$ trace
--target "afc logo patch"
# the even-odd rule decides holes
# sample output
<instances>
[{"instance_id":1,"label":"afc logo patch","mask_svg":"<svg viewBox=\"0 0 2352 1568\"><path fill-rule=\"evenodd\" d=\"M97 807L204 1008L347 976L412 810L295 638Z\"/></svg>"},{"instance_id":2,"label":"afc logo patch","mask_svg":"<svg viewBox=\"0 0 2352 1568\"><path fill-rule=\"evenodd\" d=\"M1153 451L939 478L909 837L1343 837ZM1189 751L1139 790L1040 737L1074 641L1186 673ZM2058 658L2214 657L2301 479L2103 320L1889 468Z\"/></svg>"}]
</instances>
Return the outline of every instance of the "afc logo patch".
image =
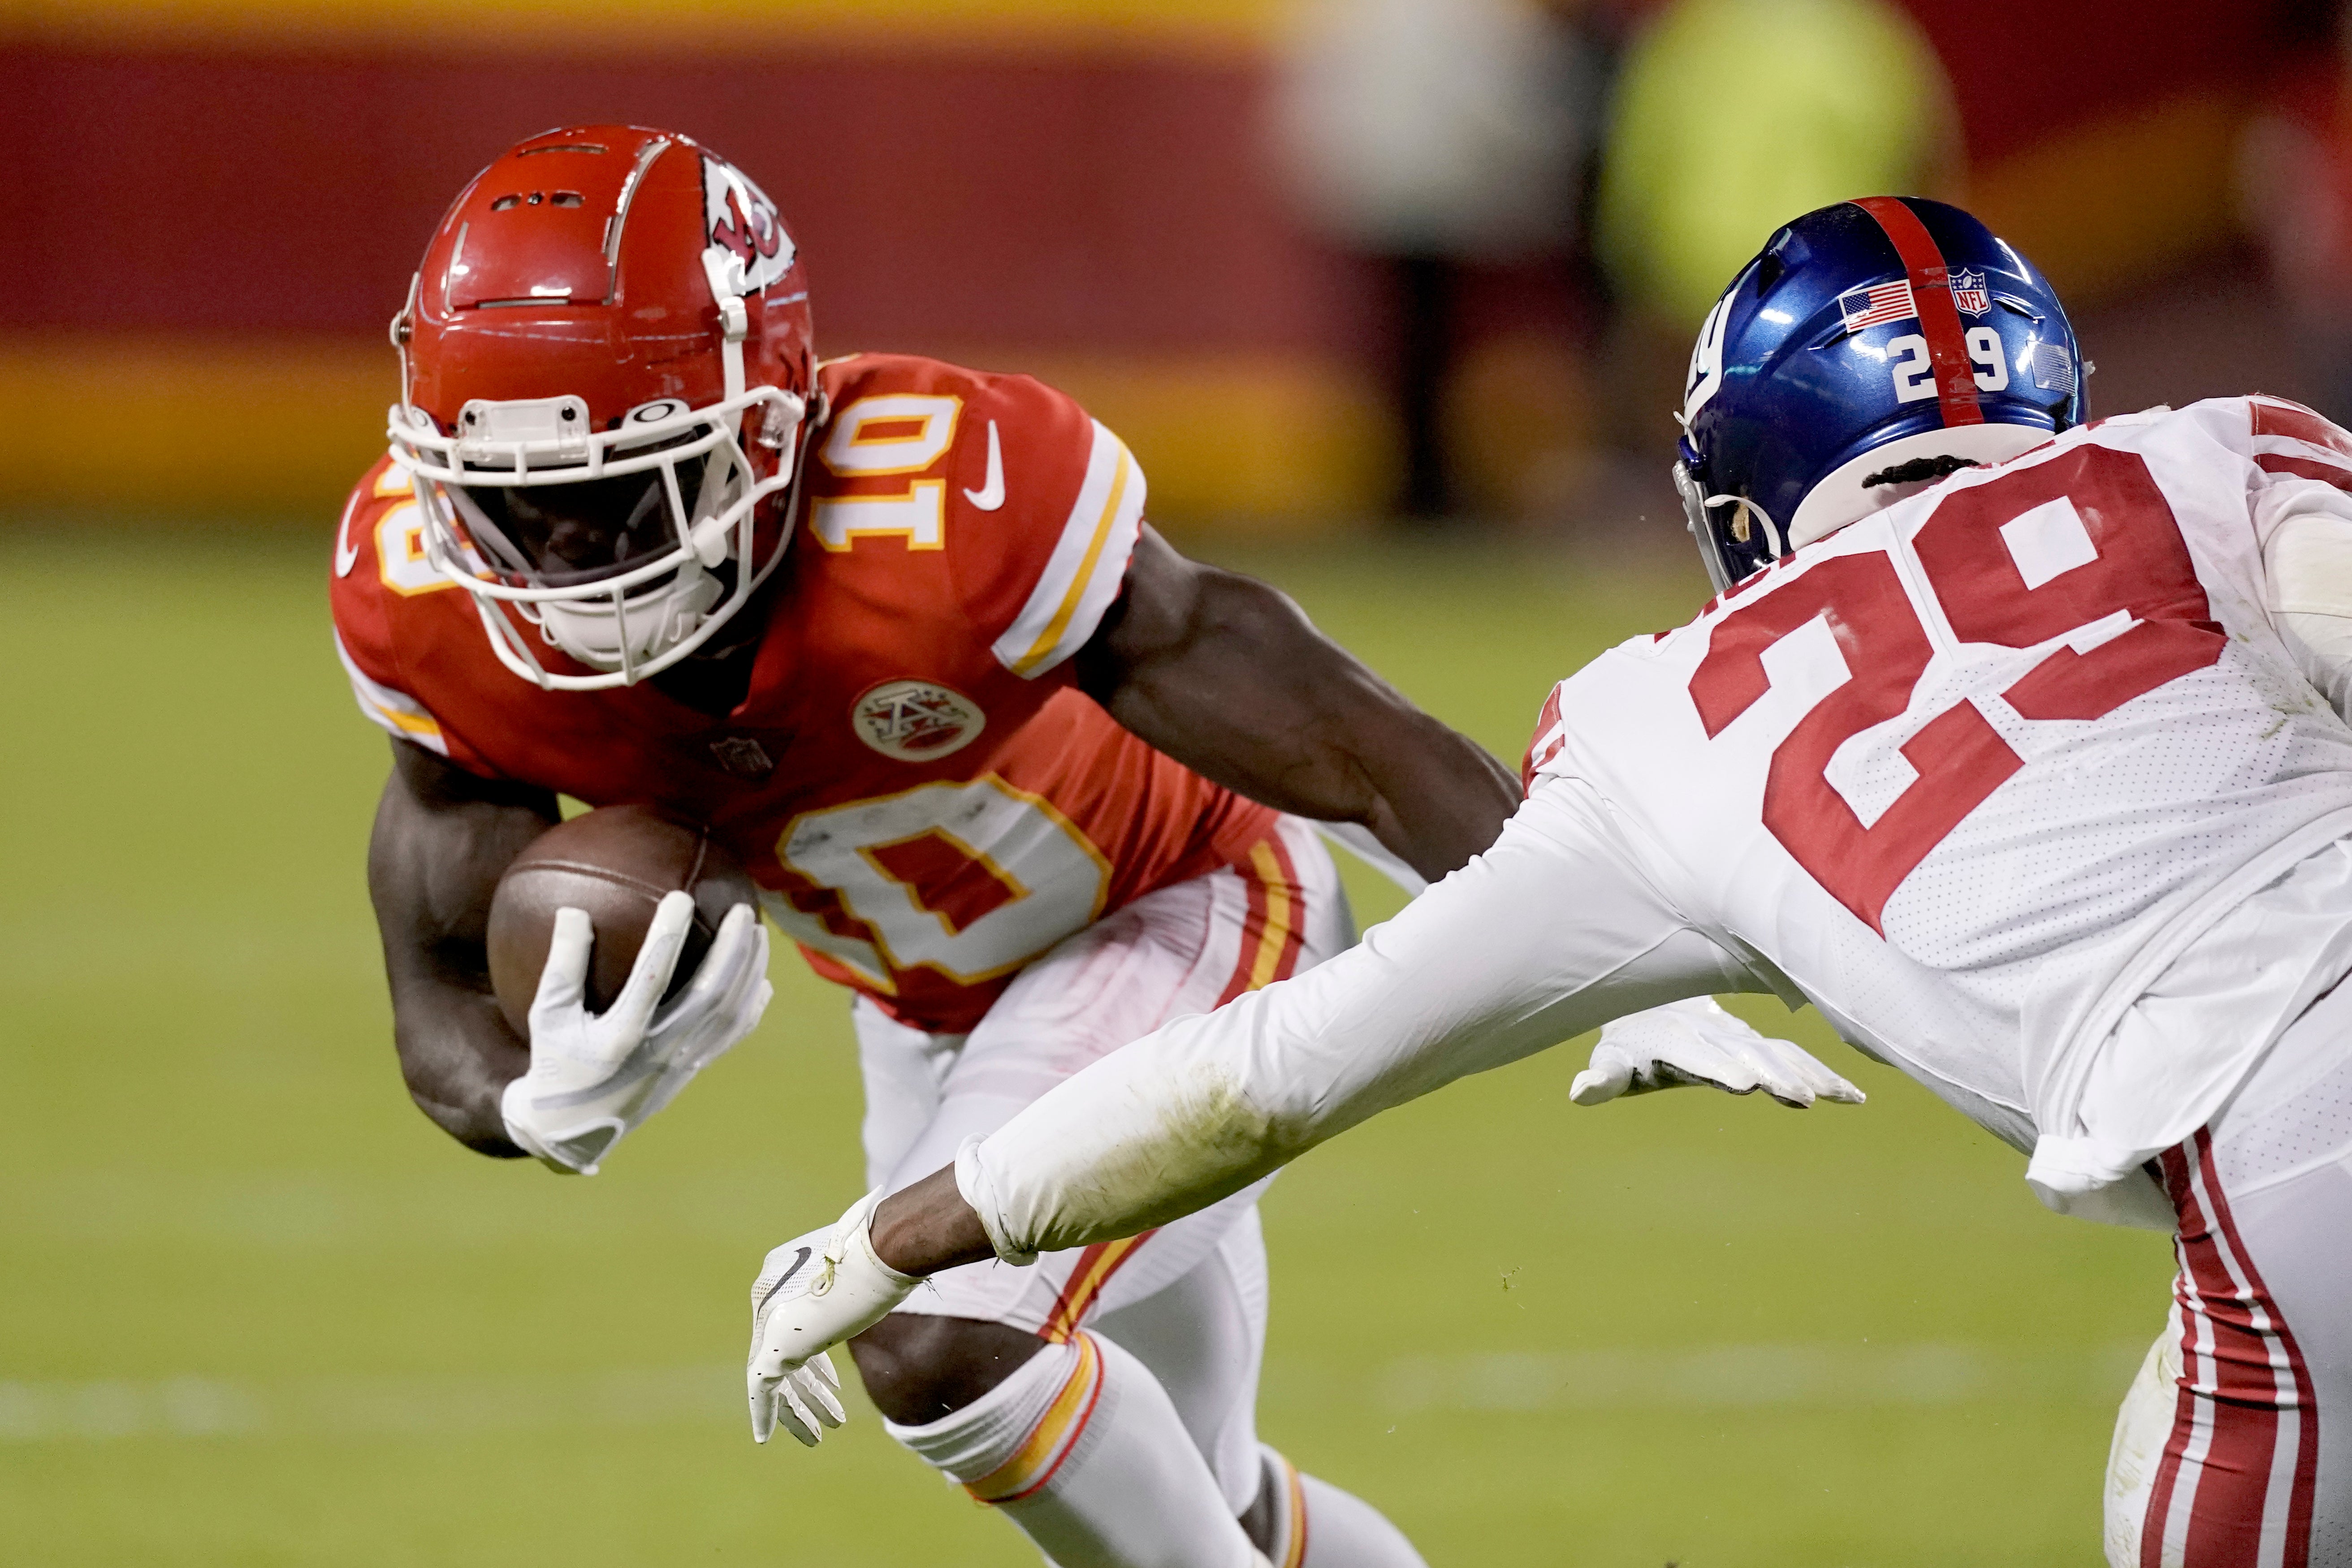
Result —
<instances>
[{"instance_id":1,"label":"afc logo patch","mask_svg":"<svg viewBox=\"0 0 2352 1568\"><path fill-rule=\"evenodd\" d=\"M860 696L853 705L851 721L859 740L875 751L902 762L928 762L951 754L976 740L985 727L985 715L972 700L944 686L913 679L900 679L877 684Z\"/></svg>"},{"instance_id":2,"label":"afc logo patch","mask_svg":"<svg viewBox=\"0 0 2352 1568\"><path fill-rule=\"evenodd\" d=\"M1949 283L1954 302L1958 310L1973 317L1981 317L1992 308L1985 272L1979 269L1964 269L1951 274Z\"/></svg>"}]
</instances>

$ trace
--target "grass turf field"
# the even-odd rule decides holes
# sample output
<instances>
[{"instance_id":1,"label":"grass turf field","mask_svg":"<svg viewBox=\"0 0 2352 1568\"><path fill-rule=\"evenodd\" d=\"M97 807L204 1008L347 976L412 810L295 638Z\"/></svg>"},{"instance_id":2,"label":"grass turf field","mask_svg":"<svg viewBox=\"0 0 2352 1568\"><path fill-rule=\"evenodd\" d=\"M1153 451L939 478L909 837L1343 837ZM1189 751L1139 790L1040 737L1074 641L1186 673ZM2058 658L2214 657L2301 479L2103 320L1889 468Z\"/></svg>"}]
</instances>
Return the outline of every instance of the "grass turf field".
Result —
<instances>
[{"instance_id":1,"label":"grass turf field","mask_svg":"<svg viewBox=\"0 0 2352 1568\"><path fill-rule=\"evenodd\" d=\"M768 1563L982 1567L1034 1562L1013 1533L894 1448L867 1408L818 1452L750 1444L740 1394L746 1285L765 1247L835 1215L857 1190L857 1089L843 1000L780 952L777 1002L759 1032L589 1182L465 1154L408 1107L395 1070L361 860L386 742L353 711L326 637L323 536L205 544L193 532L0 531L6 785L0 856L0 1560L23 1564ZM1694 1090L1590 1110L1567 1100L1576 1046L1460 1085L1339 1140L1281 1178L1266 1203L1276 1301L1260 1429L1303 1465L1381 1502L1440 1567L1475 1564L2095 1564L2099 1481L2113 1407L2164 1310L2164 1240L2046 1216L2023 1187L2017 1155L1769 1000L1743 1011L1812 1047L1874 1094L1868 1107L1798 1112ZM1691 570L1535 555L1360 549L1244 558L1423 703L1514 759L1549 681L1609 642L1683 618L1704 593ZM1350 870L1367 920L1395 900Z\"/></svg>"}]
</instances>

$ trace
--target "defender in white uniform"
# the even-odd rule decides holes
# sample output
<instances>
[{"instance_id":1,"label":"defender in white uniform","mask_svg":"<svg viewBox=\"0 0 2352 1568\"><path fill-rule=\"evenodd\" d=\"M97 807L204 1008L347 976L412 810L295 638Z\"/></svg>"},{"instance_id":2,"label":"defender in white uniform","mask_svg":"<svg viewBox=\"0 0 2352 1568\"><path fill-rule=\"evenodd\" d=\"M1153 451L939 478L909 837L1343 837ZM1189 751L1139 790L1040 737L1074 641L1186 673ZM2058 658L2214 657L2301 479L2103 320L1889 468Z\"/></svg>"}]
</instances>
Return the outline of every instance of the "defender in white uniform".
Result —
<instances>
[{"instance_id":1,"label":"defender in white uniform","mask_svg":"<svg viewBox=\"0 0 2352 1568\"><path fill-rule=\"evenodd\" d=\"M2352 1566L2352 437L2297 405L2254 396L2081 425L2074 383L2040 427L1997 395L2074 348L2047 287L1966 216L1927 202L1868 201L1812 215L1778 234L1711 317L1694 363L1681 479L1722 594L1688 626L1617 647L1556 689L1528 754L1528 800L1495 847L1324 967L1132 1045L1043 1098L931 1179L834 1233L840 1278L888 1293L983 1232L1003 1258L1132 1233L1236 1190L1374 1112L1643 1007L1723 991L1770 991L1815 1005L1858 1049L1899 1068L2031 1156L2027 1180L2062 1213L2174 1230L2180 1262L2172 1318L2126 1403L2110 1462L2106 1550L2116 1568ZM837 1327L813 1299L755 1343L754 1375L772 1376ZM1893 417L1827 383L1822 367L1876 350L1898 394ZM1936 408L1902 410L1906 331L1920 339ZM1870 269L1869 224L1885 236L1883 277Z\"/></svg>"}]
</instances>

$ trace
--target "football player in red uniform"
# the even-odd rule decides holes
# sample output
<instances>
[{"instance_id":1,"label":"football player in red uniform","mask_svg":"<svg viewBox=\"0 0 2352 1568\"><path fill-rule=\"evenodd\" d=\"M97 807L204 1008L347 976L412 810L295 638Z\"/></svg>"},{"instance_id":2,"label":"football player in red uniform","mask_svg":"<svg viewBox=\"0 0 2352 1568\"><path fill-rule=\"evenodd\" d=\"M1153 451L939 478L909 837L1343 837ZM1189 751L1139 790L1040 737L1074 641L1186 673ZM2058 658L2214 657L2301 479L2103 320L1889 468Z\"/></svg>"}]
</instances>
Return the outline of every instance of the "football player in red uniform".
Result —
<instances>
[{"instance_id":1,"label":"football player in red uniform","mask_svg":"<svg viewBox=\"0 0 2352 1568\"><path fill-rule=\"evenodd\" d=\"M1402 699L1265 585L1182 559L1144 523L1145 479L1128 448L1067 397L1031 380L886 353L817 362L798 251L771 202L735 168L682 134L604 125L534 136L493 162L448 209L393 329L403 376L390 455L362 479L341 518L331 586L338 649L364 711L396 739L368 860L408 1088L427 1115L473 1150L584 1172L756 1021L767 997L765 927L740 908L675 1002L596 1016L553 978L585 961L586 922L562 927L526 1041L504 1022L486 983L485 916L500 869L557 816L557 798L650 803L703 823L751 869L769 919L856 998L869 1184L881 1192L925 1172L1087 1062L1158 1026L1309 966L1353 940L1339 882L1307 817L1355 826L1424 878L1441 877L1490 844L1517 802L1510 771ZM1266 1292L1254 1191L1155 1233L1011 1269L989 1263L944 1276L857 1342L856 1362L896 1438L1002 1510L1061 1564L1418 1563L1406 1540L1365 1503L1294 1470L1253 1431ZM639 991L661 993L684 912L675 895L641 952ZM783 1417L806 1441L840 1415L824 1392Z\"/></svg>"}]
</instances>

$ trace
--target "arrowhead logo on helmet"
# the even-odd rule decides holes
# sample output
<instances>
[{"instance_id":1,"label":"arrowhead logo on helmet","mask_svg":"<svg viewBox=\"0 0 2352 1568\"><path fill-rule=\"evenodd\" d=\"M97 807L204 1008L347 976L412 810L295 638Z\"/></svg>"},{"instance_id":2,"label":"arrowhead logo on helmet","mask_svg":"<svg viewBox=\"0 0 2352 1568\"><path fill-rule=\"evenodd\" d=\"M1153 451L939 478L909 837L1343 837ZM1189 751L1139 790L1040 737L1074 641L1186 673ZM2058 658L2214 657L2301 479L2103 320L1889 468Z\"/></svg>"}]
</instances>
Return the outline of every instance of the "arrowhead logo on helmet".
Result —
<instances>
[{"instance_id":1,"label":"arrowhead logo on helmet","mask_svg":"<svg viewBox=\"0 0 2352 1568\"><path fill-rule=\"evenodd\" d=\"M796 259L796 247L783 226L773 204L737 169L707 153L703 157L705 208L710 245L733 260L727 278L738 294L756 292L782 278Z\"/></svg>"}]
</instances>

